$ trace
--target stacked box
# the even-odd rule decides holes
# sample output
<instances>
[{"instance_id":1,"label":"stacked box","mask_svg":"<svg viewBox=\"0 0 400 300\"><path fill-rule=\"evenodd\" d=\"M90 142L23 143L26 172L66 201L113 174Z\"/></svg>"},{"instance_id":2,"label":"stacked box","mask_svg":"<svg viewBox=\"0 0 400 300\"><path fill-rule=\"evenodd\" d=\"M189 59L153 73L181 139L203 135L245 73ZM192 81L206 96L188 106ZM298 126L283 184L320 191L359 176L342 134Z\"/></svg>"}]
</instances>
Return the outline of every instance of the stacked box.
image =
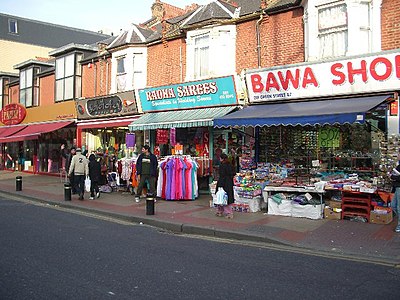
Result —
<instances>
[{"instance_id":1,"label":"stacked box","mask_svg":"<svg viewBox=\"0 0 400 300\"><path fill-rule=\"evenodd\" d=\"M250 209L249 204L243 203L233 203L232 205L232 209L237 212L250 212Z\"/></svg>"},{"instance_id":2,"label":"stacked box","mask_svg":"<svg viewBox=\"0 0 400 300\"><path fill-rule=\"evenodd\" d=\"M390 224L393 220L393 216L391 208L383 207L375 207L374 210L371 210L370 215L370 223L379 224Z\"/></svg>"},{"instance_id":3,"label":"stacked box","mask_svg":"<svg viewBox=\"0 0 400 300\"><path fill-rule=\"evenodd\" d=\"M335 208L340 209L342 204L342 202L341 201L329 200L330 201L326 201L326 206L329 206L331 208Z\"/></svg>"},{"instance_id":4,"label":"stacked box","mask_svg":"<svg viewBox=\"0 0 400 300\"><path fill-rule=\"evenodd\" d=\"M324 217L325 219L340 220L341 218L341 209L335 208L333 208L329 206L328 206L324 208Z\"/></svg>"}]
</instances>

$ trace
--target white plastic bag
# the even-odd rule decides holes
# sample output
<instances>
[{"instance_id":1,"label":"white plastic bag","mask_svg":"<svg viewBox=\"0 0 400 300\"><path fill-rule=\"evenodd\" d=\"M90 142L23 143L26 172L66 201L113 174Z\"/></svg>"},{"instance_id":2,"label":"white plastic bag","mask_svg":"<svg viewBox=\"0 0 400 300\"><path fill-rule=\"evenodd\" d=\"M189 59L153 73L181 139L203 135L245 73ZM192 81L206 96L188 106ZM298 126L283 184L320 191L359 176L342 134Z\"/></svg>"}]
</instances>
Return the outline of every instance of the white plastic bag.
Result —
<instances>
[{"instance_id":1,"label":"white plastic bag","mask_svg":"<svg viewBox=\"0 0 400 300\"><path fill-rule=\"evenodd\" d=\"M222 187L219 187L217 192L216 193L216 197L213 197L214 206L215 205L227 205L227 202L228 198L227 194Z\"/></svg>"},{"instance_id":2,"label":"white plastic bag","mask_svg":"<svg viewBox=\"0 0 400 300\"><path fill-rule=\"evenodd\" d=\"M85 180L85 190L86 192L90 192L91 182L90 178L87 176Z\"/></svg>"}]
</instances>

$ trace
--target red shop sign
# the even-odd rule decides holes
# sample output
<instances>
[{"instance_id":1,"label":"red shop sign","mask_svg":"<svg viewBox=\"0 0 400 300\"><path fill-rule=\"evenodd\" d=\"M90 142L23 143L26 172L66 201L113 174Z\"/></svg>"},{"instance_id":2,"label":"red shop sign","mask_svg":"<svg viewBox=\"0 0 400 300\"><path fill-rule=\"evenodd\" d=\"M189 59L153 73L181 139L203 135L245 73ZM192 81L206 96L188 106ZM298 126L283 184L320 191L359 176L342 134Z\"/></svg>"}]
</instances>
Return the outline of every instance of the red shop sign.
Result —
<instances>
[{"instance_id":1,"label":"red shop sign","mask_svg":"<svg viewBox=\"0 0 400 300\"><path fill-rule=\"evenodd\" d=\"M393 101L395 102L391 102L390 105L390 115L393 116L397 116L398 114L398 101Z\"/></svg>"},{"instance_id":2,"label":"red shop sign","mask_svg":"<svg viewBox=\"0 0 400 300\"><path fill-rule=\"evenodd\" d=\"M12 103L5 106L0 112L0 121L5 125L13 125L21 123L24 119L26 115L26 109L25 107L21 105L16 103Z\"/></svg>"}]
</instances>

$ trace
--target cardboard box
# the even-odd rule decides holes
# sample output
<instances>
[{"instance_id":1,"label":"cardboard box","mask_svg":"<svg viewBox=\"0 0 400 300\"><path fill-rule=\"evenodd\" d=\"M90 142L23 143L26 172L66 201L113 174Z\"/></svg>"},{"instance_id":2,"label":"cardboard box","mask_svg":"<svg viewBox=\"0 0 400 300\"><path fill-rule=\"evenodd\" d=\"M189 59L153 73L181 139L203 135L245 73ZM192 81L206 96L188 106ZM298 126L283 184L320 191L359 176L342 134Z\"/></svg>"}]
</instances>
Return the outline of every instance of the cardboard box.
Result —
<instances>
[{"instance_id":1,"label":"cardboard box","mask_svg":"<svg viewBox=\"0 0 400 300\"><path fill-rule=\"evenodd\" d=\"M342 202L340 201L328 200L330 201L326 201L326 206L329 206L331 208L341 208Z\"/></svg>"},{"instance_id":2,"label":"cardboard box","mask_svg":"<svg viewBox=\"0 0 400 300\"><path fill-rule=\"evenodd\" d=\"M370 223L379 224L390 224L393 220L393 216L392 211L386 211L388 212L383 214L373 210L370 212Z\"/></svg>"},{"instance_id":3,"label":"cardboard box","mask_svg":"<svg viewBox=\"0 0 400 300\"><path fill-rule=\"evenodd\" d=\"M341 212L335 212L332 208L328 207L325 207L324 210L324 217L325 219L340 220L341 218Z\"/></svg>"}]
</instances>

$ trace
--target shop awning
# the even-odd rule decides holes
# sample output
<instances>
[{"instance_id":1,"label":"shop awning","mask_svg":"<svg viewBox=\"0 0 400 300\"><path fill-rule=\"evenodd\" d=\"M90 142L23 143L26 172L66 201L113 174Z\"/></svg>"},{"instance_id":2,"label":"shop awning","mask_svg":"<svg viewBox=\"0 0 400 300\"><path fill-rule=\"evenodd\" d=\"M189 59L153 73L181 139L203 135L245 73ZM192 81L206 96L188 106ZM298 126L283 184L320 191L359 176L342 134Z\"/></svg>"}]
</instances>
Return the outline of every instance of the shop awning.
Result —
<instances>
[{"instance_id":1,"label":"shop awning","mask_svg":"<svg viewBox=\"0 0 400 300\"><path fill-rule=\"evenodd\" d=\"M77 125L78 128L83 129L92 129L101 128L122 127L126 127L134 121L138 119L139 116L135 116L137 117L121 119L101 120L96 120L80 122Z\"/></svg>"},{"instance_id":2,"label":"shop awning","mask_svg":"<svg viewBox=\"0 0 400 300\"><path fill-rule=\"evenodd\" d=\"M383 103L390 96L386 95L365 97L353 98L344 98L336 100L325 100L302 102L297 102L273 104L255 105L247 107L241 110L220 118L214 119L214 127L244 126L250 126L297 125L314 125L356 123L363 123L365 120L365 113L373 109Z\"/></svg>"},{"instance_id":3,"label":"shop awning","mask_svg":"<svg viewBox=\"0 0 400 300\"><path fill-rule=\"evenodd\" d=\"M154 129L170 128L201 127L213 126L214 124L213 119L222 117L236 108L236 106L230 106L228 107L218 107L194 109L183 110L179 110L163 112L146 113L128 126L130 131Z\"/></svg>"},{"instance_id":4,"label":"shop awning","mask_svg":"<svg viewBox=\"0 0 400 300\"><path fill-rule=\"evenodd\" d=\"M0 138L0 143L15 142L27 140L33 140L39 138L40 134L55 131L69 125L75 121L59 121L61 122L42 123L25 125L23 129L9 136Z\"/></svg>"},{"instance_id":5,"label":"shop awning","mask_svg":"<svg viewBox=\"0 0 400 300\"><path fill-rule=\"evenodd\" d=\"M26 127L26 125L15 125L11 126L8 126L0 127L0 139L8 137L20 131Z\"/></svg>"}]
</instances>

